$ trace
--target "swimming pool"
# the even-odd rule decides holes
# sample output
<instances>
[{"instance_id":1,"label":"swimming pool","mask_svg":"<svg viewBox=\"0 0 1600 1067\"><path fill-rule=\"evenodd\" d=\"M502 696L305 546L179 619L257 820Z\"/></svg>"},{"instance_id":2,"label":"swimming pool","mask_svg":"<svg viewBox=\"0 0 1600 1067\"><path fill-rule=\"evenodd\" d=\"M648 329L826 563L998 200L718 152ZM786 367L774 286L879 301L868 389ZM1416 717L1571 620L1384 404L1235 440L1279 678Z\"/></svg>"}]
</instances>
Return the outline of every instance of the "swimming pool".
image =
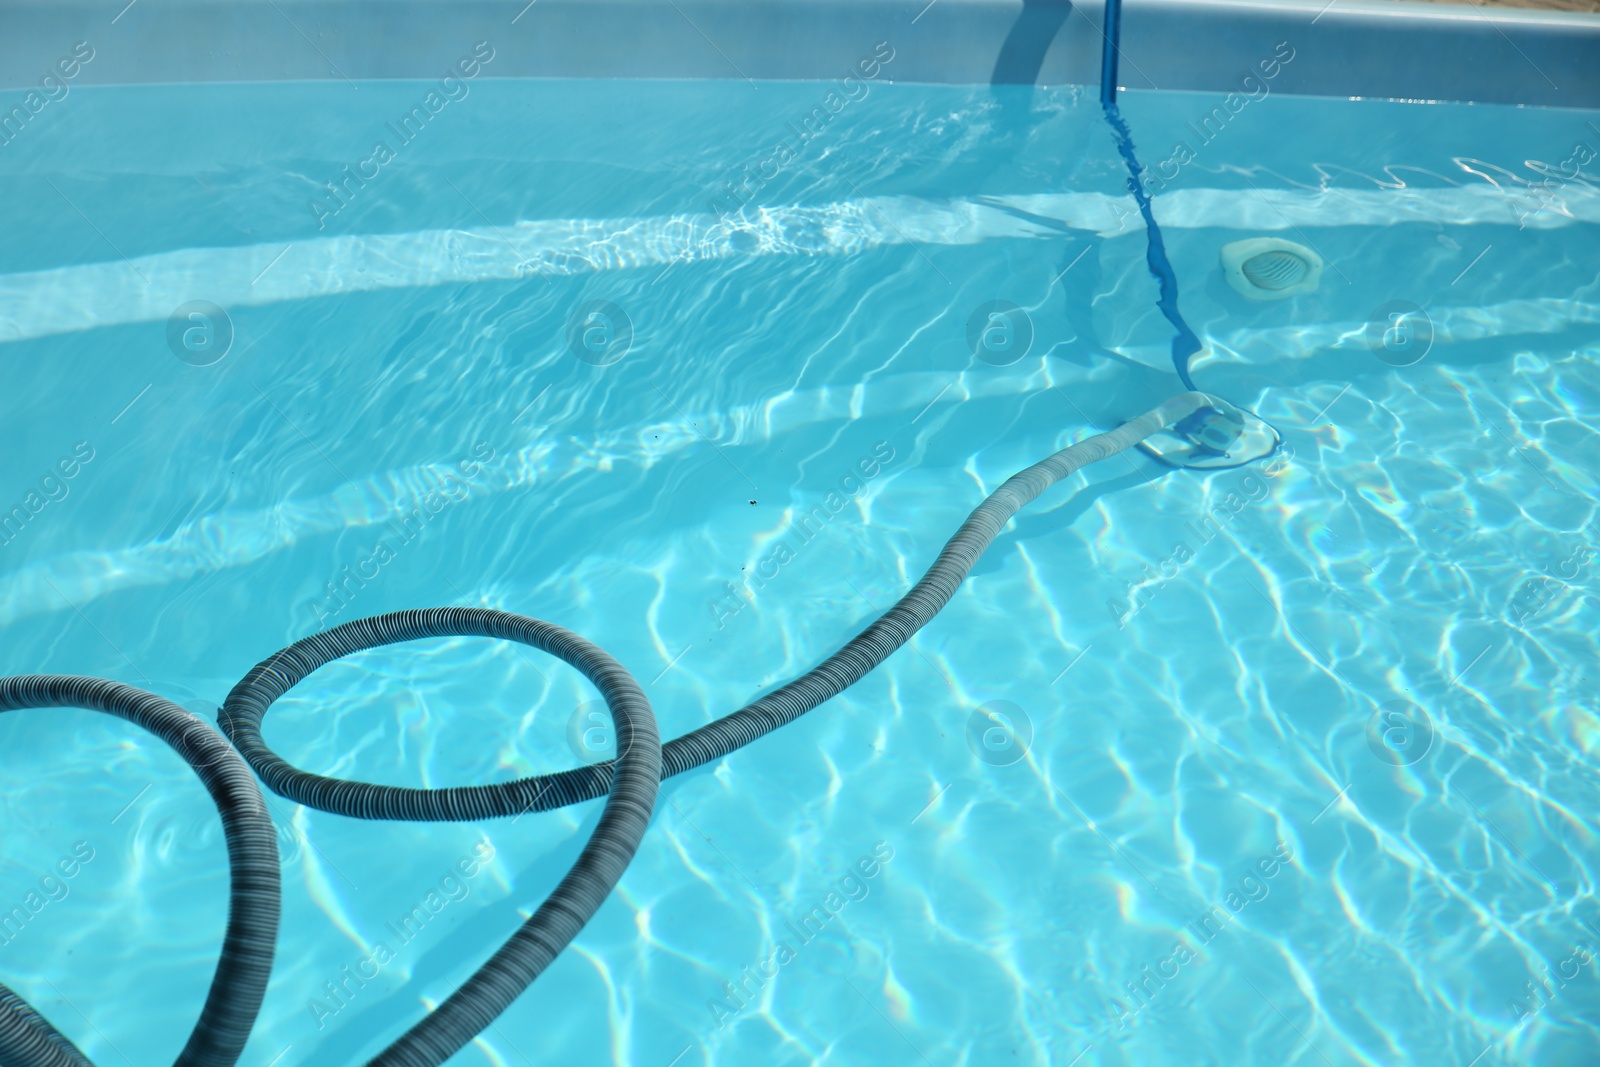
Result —
<instances>
[{"instance_id":1,"label":"swimming pool","mask_svg":"<svg viewBox=\"0 0 1600 1067\"><path fill-rule=\"evenodd\" d=\"M1273 422L1287 447L1268 464L1212 474L1170 471L1131 451L1090 468L1019 515L943 614L881 668L816 712L709 768L664 782L648 835L616 894L545 976L453 1063L1582 1064L1600 1047L1592 872L1600 714L1593 685L1600 318L1595 263L1600 112L1296 98L1266 88L1235 108L1211 93L1129 93L1122 107L1163 187L1155 200L1189 320L1212 347L1195 378ZM275 650L338 622L417 606L480 605L552 620L599 643L637 677L671 739L808 669L894 602L983 496L1016 470L1169 394L1174 383L1139 221L1092 89L891 84L901 54L871 38L857 50L879 73L839 82L443 80L73 88L0 151L9 186L0 310L8 366L6 528L3 672L111 677L165 695L210 719L234 682ZM89 711L0 715L8 762L0 907L25 913L0 946L0 974L97 1062L166 1063L182 1045L209 984L225 916L227 869L216 812L179 758ZM283 862L283 913L272 983L243 1064L363 1063L460 984L557 883L595 822L599 804L455 826L355 822L268 796ZM511 780L605 755L609 724L575 671L498 641L444 639L370 651L327 666L279 701L266 738L293 763L326 774L423 787ZM1311 245L1329 265L1317 292L1278 303L1247 302L1221 282L1218 247L1260 233ZM972 346L973 314L1000 300L1026 310L1024 354ZM1427 309L1412 338L1384 341L1395 301ZM988 710L1019 726L996 743ZM496 63L463 38L460 60Z\"/></svg>"}]
</instances>

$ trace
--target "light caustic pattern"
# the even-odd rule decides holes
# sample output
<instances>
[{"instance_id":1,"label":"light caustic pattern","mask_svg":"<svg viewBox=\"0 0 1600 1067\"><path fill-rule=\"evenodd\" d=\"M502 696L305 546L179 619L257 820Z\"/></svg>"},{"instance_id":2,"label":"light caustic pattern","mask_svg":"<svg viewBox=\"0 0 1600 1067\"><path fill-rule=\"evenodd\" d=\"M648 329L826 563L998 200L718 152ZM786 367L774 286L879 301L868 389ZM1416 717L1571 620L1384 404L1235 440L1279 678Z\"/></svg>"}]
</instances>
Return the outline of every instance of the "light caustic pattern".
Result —
<instances>
[{"instance_id":1,"label":"light caustic pattern","mask_svg":"<svg viewBox=\"0 0 1600 1067\"><path fill-rule=\"evenodd\" d=\"M849 693L713 768L667 782L641 852L610 902L546 977L452 1063L660 1064L1427 1065L1562 1067L1591 1061L1600 1042L1600 906L1592 898L1600 713L1595 704L1600 380L1593 114L1262 98L1201 142L1209 96L1129 94L1121 102L1146 162L1193 150L1154 196L1188 320L1205 343L1196 383L1269 418L1289 447L1273 464L1211 475L1167 473L1131 453L1051 491L1008 526L945 613ZM232 681L268 653L335 621L417 606L476 604L548 619L602 644L640 680L671 739L810 667L901 594L982 495L1042 455L1178 392L1125 176L1092 93L870 85L733 211L726 184L829 92L827 85L497 83L479 79L321 228L306 204L426 89L419 84L89 90L56 101L5 151L0 336L7 358L1 671L98 674L155 690L209 717ZM222 930L227 875L215 815L182 763L85 711L0 716L2 862L0 974L100 1062L169 1063L199 1009ZM469 826L355 824L273 798L286 884L278 966L245 1065L345 1065L373 1054L479 965L570 864L596 806ZM567 667L487 640L446 639L367 652L321 669L277 705L267 739L297 766L390 785L506 781L595 758L594 693ZM1269 305L1245 302L1221 280L1217 248L1260 233L1311 245L1327 264L1318 291ZM986 306L1010 308L1023 353L981 351Z\"/></svg>"}]
</instances>

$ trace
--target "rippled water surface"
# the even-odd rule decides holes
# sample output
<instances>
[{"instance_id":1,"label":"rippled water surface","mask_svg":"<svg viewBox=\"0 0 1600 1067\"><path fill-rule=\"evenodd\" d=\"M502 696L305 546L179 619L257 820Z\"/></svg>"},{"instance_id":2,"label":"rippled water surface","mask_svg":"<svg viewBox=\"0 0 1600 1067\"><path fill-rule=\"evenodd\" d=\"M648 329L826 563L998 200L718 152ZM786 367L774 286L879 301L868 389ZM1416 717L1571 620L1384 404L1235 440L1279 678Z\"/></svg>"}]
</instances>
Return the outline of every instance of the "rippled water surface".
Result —
<instances>
[{"instance_id":1,"label":"rippled water surface","mask_svg":"<svg viewBox=\"0 0 1600 1067\"><path fill-rule=\"evenodd\" d=\"M1149 166L1187 317L1208 344L1198 383L1272 420L1288 446L1272 464L1220 473L1169 472L1130 452L1055 487L1008 527L945 612L886 664L840 698L718 764L665 783L648 837L616 894L553 968L453 1064L1208 1065L1587 1065L1600 1057L1600 910L1595 900L1600 429L1600 114L1491 107L1132 93L1124 108ZM1082 89L936 89L877 82L833 113L827 84L476 82L404 145L389 128L430 90L421 82L73 91L1 150L0 358L4 358L0 672L90 673L150 688L210 717L234 681L282 645L348 618L426 605L483 605L548 619L596 640L641 680L668 738L728 712L830 653L908 588L971 508L1014 470L1177 392L1140 224L1100 109ZM0 973L100 1064L171 1062L200 1009L225 922L226 862L217 816L188 768L148 736L91 712L58 709L0 716L0 909L22 908L0 942ZM362 824L272 798L286 879L277 968L245 1065L362 1063L455 988L534 908L573 860L599 805L479 825ZM328 665L274 707L266 737L300 767L387 784L494 782L570 766L607 734L577 673L527 649L467 639L411 643ZM1248 302L1223 283L1218 248L1252 235L1295 240L1327 261L1318 290L1283 302ZM968 344L992 300L1018 305L1029 322L1002 359ZM1385 348L1386 304L1423 308ZM995 736L978 708L1003 711L1019 733Z\"/></svg>"}]
</instances>

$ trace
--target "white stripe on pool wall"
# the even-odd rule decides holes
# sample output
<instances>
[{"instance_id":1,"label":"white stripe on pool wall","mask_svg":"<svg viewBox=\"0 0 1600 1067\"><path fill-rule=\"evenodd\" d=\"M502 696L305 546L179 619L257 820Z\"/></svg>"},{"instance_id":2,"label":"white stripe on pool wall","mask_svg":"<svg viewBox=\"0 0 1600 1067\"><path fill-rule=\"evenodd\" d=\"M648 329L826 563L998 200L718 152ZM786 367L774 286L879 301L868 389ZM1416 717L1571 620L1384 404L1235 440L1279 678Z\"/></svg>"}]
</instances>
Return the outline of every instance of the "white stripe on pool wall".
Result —
<instances>
[{"instance_id":1,"label":"white stripe on pool wall","mask_svg":"<svg viewBox=\"0 0 1600 1067\"><path fill-rule=\"evenodd\" d=\"M970 245L993 239L1058 237L1063 228L1112 237L1144 232L1131 199L1090 192L942 201L900 197L869 198L823 205L760 208L719 217L708 214L637 218L526 221L486 228L321 238L232 248L184 249L115 261L0 275L0 343L163 319L198 293L225 307L255 306L357 292L666 266L671 263L768 255L845 255L889 245ZM1252 232L1422 222L1451 226L1510 225L1542 229L1600 222L1600 195L1579 197L1537 212L1492 185L1453 188L1346 190L1179 190L1164 194L1157 203L1157 217L1165 229L1221 228Z\"/></svg>"},{"instance_id":2,"label":"white stripe on pool wall","mask_svg":"<svg viewBox=\"0 0 1600 1067\"><path fill-rule=\"evenodd\" d=\"M807 427L899 413L902 424L914 423L941 402L952 407L978 397L1003 397L1070 385L1077 405L1100 416L1112 408L1121 389L1113 382L1090 380L1077 365L1040 355L1003 369L985 365L976 373L914 372L876 377L871 385L793 390L759 403L684 413L675 421L646 424L590 439L530 430L531 440L484 463L471 497L487 496L626 462L645 469L667 457L712 442L724 448L778 439ZM447 486L456 469L450 464L425 463L370 474L321 495L294 497L261 509L237 508L195 518L160 538L119 548L72 551L33 561L6 575L6 597L0 600L0 626L42 614L79 609L102 597L130 589L164 585L253 563L311 538L392 523L415 509L423 496ZM1486 323L1510 323L1520 332L1550 333L1574 322L1600 323L1600 306L1569 301L1533 300L1434 314L1435 345L1482 338ZM1365 322L1323 323L1310 338L1298 327L1232 332L1210 339L1219 359L1262 363L1313 356L1323 348L1364 348ZM1371 362L1352 363L1353 375ZM1065 425L1064 436L1079 429Z\"/></svg>"},{"instance_id":3,"label":"white stripe on pool wall","mask_svg":"<svg viewBox=\"0 0 1600 1067\"><path fill-rule=\"evenodd\" d=\"M192 519L162 538L118 548L66 552L26 564L6 575L6 596L0 599L0 626L37 615L70 610L119 591L167 584L255 562L313 537L392 523L414 510L427 493L441 491L457 471L450 463L428 463L370 474L321 495L293 497L266 508L235 508ZM539 483L554 471L562 477L630 462L642 468L709 440L727 446L767 439L810 425L906 410L940 394L952 404L976 396L1007 396L1050 388L1048 365L1041 360L997 374L985 365L983 374L959 374L953 388L949 373L923 372L896 375L889 389L827 388L793 391L760 403L685 414L680 421L644 425L594 439L530 431L534 440L483 463L472 496L487 496Z\"/></svg>"},{"instance_id":4,"label":"white stripe on pool wall","mask_svg":"<svg viewBox=\"0 0 1600 1067\"><path fill-rule=\"evenodd\" d=\"M225 307L254 306L356 292L660 267L673 263L765 255L844 255L894 243L970 244L993 238L1030 236L1049 228L972 202L939 203L893 198L804 207L772 208L719 217L709 214L637 218L526 221L484 228L310 239L285 246L282 241L239 248L185 249L122 260L0 276L0 342L164 319L197 292ZM1090 229L1114 223L1113 197L1095 196L1078 205Z\"/></svg>"}]
</instances>

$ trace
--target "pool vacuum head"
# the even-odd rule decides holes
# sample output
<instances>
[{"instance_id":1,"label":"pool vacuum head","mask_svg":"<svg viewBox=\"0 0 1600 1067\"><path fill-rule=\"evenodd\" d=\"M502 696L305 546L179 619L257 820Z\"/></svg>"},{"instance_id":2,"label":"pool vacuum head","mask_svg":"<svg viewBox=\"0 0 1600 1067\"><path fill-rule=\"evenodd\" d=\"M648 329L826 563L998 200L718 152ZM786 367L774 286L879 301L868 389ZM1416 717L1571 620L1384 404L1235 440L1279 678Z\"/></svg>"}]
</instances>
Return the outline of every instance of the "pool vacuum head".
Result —
<instances>
[{"instance_id":1,"label":"pool vacuum head","mask_svg":"<svg viewBox=\"0 0 1600 1067\"><path fill-rule=\"evenodd\" d=\"M1241 466L1268 457L1276 451L1282 441L1272 427L1252 414L1209 394L1209 403L1173 425L1149 436L1136 447L1168 466L1191 469L1225 469Z\"/></svg>"}]
</instances>

